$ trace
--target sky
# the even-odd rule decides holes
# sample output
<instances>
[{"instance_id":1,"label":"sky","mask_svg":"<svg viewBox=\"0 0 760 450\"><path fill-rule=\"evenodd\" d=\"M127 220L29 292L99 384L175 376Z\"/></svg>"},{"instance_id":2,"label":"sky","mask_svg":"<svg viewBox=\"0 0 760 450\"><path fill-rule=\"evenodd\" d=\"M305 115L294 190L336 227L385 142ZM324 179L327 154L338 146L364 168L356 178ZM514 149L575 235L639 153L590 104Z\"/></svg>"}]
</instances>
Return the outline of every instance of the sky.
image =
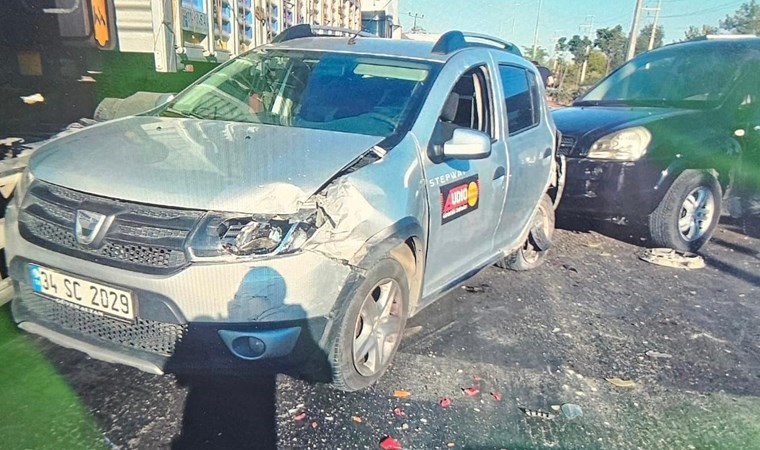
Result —
<instances>
[{"instance_id":1,"label":"sky","mask_svg":"<svg viewBox=\"0 0 760 450\"><path fill-rule=\"evenodd\" d=\"M521 47L532 47L538 11L539 0L399 0L399 19L404 31L408 32L413 27L413 19L409 14L425 15L423 19L418 19L418 25L430 33L439 33L453 29L483 33L500 37L515 43ZM628 36L631 27L636 0L541 0L542 5L539 22L538 44L547 49L553 49L555 39L564 36L571 37L575 34L594 36L594 30L621 24ZM668 43L682 39L687 28L691 25L700 27L704 24L717 26L719 20L732 13L742 4L750 0L662 0L662 7L659 21L664 27L664 42ZM653 22L654 11L642 14L641 26ZM646 8L656 8L659 0L643 0ZM592 32L588 31L593 23Z\"/></svg>"}]
</instances>

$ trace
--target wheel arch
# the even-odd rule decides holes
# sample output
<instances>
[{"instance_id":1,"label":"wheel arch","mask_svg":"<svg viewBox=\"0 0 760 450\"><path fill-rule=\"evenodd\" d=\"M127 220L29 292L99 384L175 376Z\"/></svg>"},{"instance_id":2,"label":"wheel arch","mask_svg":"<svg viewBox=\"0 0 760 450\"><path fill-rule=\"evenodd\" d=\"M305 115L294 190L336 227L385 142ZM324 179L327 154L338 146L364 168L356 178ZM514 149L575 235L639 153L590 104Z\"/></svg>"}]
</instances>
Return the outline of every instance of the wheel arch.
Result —
<instances>
[{"instance_id":1,"label":"wheel arch","mask_svg":"<svg viewBox=\"0 0 760 450\"><path fill-rule=\"evenodd\" d=\"M360 259L350 262L355 266L363 270L371 268L379 261L384 258L390 257L396 261L403 267L406 274L410 294L408 310L410 316L414 314L418 305L421 296L425 256L426 252L425 245L425 240L422 227L415 217L407 217L396 222L392 225L377 233L367 241L357 255L362 255Z\"/></svg>"}]
</instances>

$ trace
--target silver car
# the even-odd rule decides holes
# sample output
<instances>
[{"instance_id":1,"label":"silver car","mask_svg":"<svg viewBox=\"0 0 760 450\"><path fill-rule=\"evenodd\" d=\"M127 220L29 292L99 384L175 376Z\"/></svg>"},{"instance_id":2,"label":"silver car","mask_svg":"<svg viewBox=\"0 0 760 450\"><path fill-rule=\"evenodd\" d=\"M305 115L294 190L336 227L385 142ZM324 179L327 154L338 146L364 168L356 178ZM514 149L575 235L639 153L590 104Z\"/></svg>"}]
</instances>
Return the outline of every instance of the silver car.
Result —
<instances>
[{"instance_id":1,"label":"silver car","mask_svg":"<svg viewBox=\"0 0 760 450\"><path fill-rule=\"evenodd\" d=\"M12 310L19 327L102 360L130 365L153 373L192 370L323 372L338 389L356 390L374 383L387 368L400 342L406 320L490 264L521 270L540 265L551 242L557 193L556 130L545 104L541 78L531 63L510 51L511 44L483 36L448 32L435 43L374 39L358 35L323 36L303 25L281 34L274 43L256 49L217 68L164 105L144 114L95 125L52 141L34 153L6 215L7 257L16 292Z\"/></svg>"}]
</instances>

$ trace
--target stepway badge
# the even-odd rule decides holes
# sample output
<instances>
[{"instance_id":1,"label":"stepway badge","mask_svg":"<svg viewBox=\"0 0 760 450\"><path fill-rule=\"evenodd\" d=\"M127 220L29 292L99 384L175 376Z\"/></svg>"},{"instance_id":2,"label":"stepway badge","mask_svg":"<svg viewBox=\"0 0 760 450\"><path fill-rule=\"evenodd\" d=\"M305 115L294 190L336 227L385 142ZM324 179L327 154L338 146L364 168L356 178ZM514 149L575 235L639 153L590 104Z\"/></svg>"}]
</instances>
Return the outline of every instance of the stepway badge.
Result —
<instances>
[{"instance_id":1,"label":"stepway badge","mask_svg":"<svg viewBox=\"0 0 760 450\"><path fill-rule=\"evenodd\" d=\"M442 224L445 224L477 209L479 200L479 184L478 175L474 175L441 187Z\"/></svg>"}]
</instances>

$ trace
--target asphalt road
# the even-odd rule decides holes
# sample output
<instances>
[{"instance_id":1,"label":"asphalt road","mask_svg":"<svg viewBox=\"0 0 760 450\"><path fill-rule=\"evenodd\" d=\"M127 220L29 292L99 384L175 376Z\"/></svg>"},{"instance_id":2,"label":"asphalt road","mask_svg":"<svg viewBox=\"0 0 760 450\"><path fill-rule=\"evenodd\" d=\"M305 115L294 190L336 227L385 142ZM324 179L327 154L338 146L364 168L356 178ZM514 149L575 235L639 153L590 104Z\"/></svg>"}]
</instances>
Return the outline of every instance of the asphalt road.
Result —
<instances>
[{"instance_id":1,"label":"asphalt road","mask_svg":"<svg viewBox=\"0 0 760 450\"><path fill-rule=\"evenodd\" d=\"M238 448L329 449L378 448L382 438L390 434L407 449L535 449L539 448L594 449L760 449L760 269L760 239L743 234L737 225L724 222L704 252L708 267L690 271L654 266L637 258L642 242L631 230L612 225L600 232L559 230L549 263L534 272L516 273L489 268L455 293L430 306L409 323L401 349L391 370L372 389L348 395L284 376L260 380L226 378L186 379L150 375L125 367L106 364L25 335L44 354L93 419L98 437L81 441L82 448ZM51 448L61 448L51 430L61 426L62 416L54 414L38 420L34 430L47 438ZM573 418L554 410L565 403L579 406L583 415ZM604 379L614 377L635 383L632 387L617 387ZM554 418L529 417L520 408L546 412ZM0 447L17 448L12 435ZM393 396L398 389L410 393L405 399ZM472 387L480 391L470 397L463 389ZM23 403L24 391L13 393ZM440 406L443 398L450 399L450 406ZM4 422L13 411L3 410Z\"/></svg>"}]
</instances>

